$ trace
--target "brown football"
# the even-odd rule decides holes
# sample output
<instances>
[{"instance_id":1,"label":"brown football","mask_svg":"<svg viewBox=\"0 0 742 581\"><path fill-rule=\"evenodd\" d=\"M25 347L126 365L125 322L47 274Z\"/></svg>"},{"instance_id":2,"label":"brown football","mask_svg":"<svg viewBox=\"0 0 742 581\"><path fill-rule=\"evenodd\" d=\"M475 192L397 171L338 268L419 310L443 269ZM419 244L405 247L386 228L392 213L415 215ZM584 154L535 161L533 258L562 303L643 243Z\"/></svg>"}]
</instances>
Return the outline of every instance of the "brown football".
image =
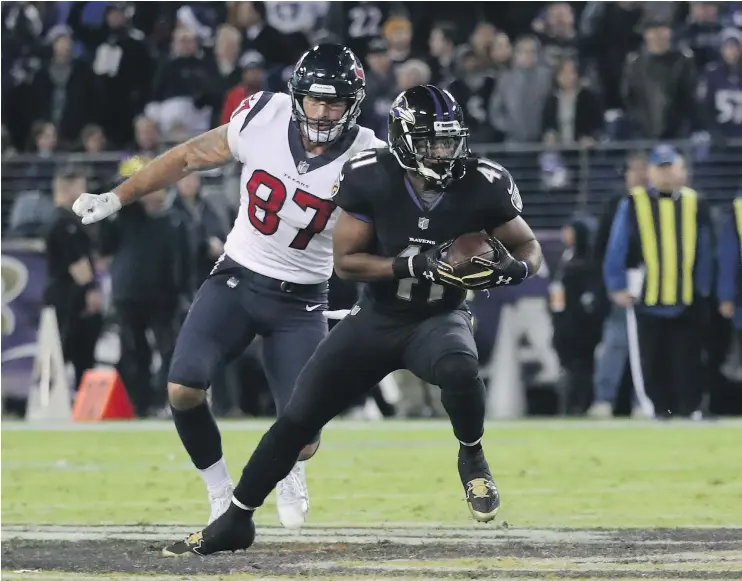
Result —
<instances>
[{"instance_id":1,"label":"brown football","mask_svg":"<svg viewBox=\"0 0 742 581\"><path fill-rule=\"evenodd\" d=\"M482 267L471 262L470 259L475 256L479 256L488 260L496 260L495 252L492 247L488 242L489 236L482 232L474 232L465 234L456 238L443 256L443 260L453 267L455 274L461 276L475 273L481 271Z\"/></svg>"}]
</instances>

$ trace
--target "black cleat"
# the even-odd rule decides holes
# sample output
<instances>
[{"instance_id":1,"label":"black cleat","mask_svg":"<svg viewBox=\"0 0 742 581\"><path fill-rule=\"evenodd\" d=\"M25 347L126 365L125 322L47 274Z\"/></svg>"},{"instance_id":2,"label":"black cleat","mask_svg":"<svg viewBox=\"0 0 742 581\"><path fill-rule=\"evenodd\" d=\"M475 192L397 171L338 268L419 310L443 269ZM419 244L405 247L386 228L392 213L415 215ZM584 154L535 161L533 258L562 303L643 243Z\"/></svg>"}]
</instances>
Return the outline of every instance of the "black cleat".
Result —
<instances>
[{"instance_id":1,"label":"black cleat","mask_svg":"<svg viewBox=\"0 0 742 581\"><path fill-rule=\"evenodd\" d=\"M465 490L467 505L474 519L480 522L488 522L494 519L499 511L500 503L500 495L491 475L488 464L481 449L472 452L462 446L459 453L458 466L460 477Z\"/></svg>"},{"instance_id":2,"label":"black cleat","mask_svg":"<svg viewBox=\"0 0 742 581\"><path fill-rule=\"evenodd\" d=\"M245 511L231 504L226 512L201 531L190 535L184 540L178 541L161 550L164 556L174 557L192 554L204 556L219 552L245 550L253 544L255 537L255 525L252 518L252 511Z\"/></svg>"}]
</instances>

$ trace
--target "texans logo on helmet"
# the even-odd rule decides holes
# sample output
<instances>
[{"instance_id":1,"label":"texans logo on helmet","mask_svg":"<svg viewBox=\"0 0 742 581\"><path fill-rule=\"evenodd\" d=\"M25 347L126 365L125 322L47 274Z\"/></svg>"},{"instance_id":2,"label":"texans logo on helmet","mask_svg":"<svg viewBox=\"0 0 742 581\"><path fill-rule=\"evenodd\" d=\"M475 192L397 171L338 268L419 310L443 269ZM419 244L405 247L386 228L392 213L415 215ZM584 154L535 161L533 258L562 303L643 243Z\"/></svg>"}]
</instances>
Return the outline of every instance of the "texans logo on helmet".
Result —
<instances>
[{"instance_id":1,"label":"texans logo on helmet","mask_svg":"<svg viewBox=\"0 0 742 581\"><path fill-rule=\"evenodd\" d=\"M364 69L363 69L362 65L361 65L357 63L355 66L354 70L357 76L364 81L366 80Z\"/></svg>"}]
</instances>

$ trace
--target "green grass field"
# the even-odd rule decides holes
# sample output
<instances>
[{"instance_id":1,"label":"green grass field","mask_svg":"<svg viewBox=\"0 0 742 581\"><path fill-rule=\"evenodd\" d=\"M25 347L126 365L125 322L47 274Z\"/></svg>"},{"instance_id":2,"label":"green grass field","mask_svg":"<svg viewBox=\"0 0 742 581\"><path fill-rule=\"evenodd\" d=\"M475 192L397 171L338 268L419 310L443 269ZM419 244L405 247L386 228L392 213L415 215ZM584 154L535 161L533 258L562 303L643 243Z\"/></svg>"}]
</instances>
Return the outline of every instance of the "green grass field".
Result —
<instances>
[{"instance_id":1,"label":"green grass field","mask_svg":"<svg viewBox=\"0 0 742 581\"><path fill-rule=\"evenodd\" d=\"M653 527L742 525L742 424L602 424L530 421L488 425L484 447L504 501L498 521L517 527ZM111 430L79 431L2 431L2 524L22 523L79 524L169 523L200 524L209 514L203 487L172 427L118 431L114 425ZM337 421L326 429L321 450L307 467L312 505L309 522L313 525L341 524L367 526L401 523L464 525L470 523L456 469L456 443L447 424L401 423L345 424ZM235 480L263 431L225 422L223 440L226 457ZM258 523L277 524L272 497L258 515Z\"/></svg>"}]
</instances>

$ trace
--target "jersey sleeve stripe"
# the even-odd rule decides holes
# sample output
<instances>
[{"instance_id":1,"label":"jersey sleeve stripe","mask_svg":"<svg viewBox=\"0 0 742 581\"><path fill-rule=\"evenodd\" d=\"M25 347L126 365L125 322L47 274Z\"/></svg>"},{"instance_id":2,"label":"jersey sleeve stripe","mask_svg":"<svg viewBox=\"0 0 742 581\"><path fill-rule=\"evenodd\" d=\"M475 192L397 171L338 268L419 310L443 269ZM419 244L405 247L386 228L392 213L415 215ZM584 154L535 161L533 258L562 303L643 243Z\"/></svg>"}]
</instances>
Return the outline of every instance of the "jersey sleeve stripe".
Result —
<instances>
[{"instance_id":1,"label":"jersey sleeve stripe","mask_svg":"<svg viewBox=\"0 0 742 581\"><path fill-rule=\"evenodd\" d=\"M370 217L364 214L350 212L346 212L349 213L347 214L357 219L366 223L372 223L373 221Z\"/></svg>"},{"instance_id":2,"label":"jersey sleeve stripe","mask_svg":"<svg viewBox=\"0 0 742 581\"><path fill-rule=\"evenodd\" d=\"M266 105L272 97L274 93L266 91L260 97L254 106L248 112L241 128L240 133L246 128L249 123Z\"/></svg>"}]
</instances>

